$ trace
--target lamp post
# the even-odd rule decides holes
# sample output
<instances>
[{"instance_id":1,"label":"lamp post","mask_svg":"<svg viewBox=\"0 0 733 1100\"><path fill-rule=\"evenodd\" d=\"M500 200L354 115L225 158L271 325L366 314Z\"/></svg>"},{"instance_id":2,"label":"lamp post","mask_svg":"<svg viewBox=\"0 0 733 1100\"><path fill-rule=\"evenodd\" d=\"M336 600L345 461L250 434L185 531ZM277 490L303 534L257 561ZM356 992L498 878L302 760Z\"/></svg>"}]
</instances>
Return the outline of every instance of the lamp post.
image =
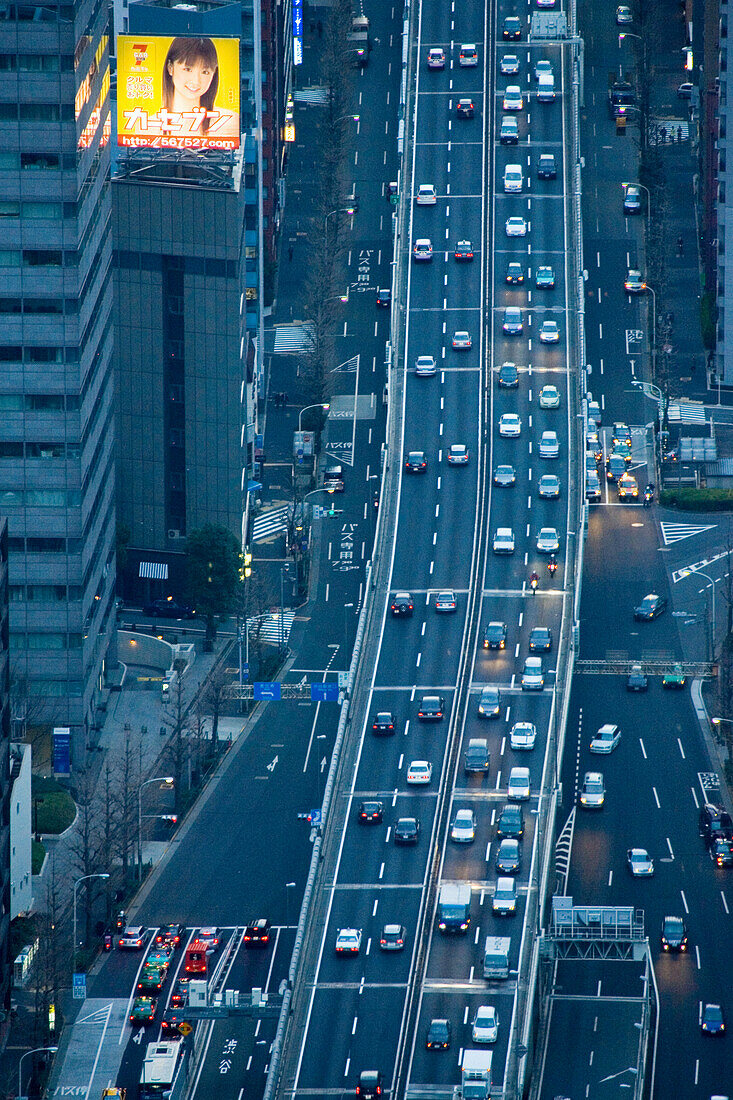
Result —
<instances>
[{"instance_id":1,"label":"lamp post","mask_svg":"<svg viewBox=\"0 0 733 1100\"><path fill-rule=\"evenodd\" d=\"M22 1064L24 1059L30 1055L41 1052L47 1052L56 1053L58 1050L58 1046L45 1046L43 1047L35 1048L24 1053L19 1060L18 1073L18 1097L22 1096Z\"/></svg>"},{"instance_id":2,"label":"lamp post","mask_svg":"<svg viewBox=\"0 0 733 1100\"><path fill-rule=\"evenodd\" d=\"M72 961L72 968L75 973L76 967L77 937L77 889L80 883L87 880L98 878L107 880L110 876L109 873L93 873L79 878L75 881L73 891L73 938Z\"/></svg>"},{"instance_id":3,"label":"lamp post","mask_svg":"<svg viewBox=\"0 0 733 1100\"><path fill-rule=\"evenodd\" d=\"M708 635L708 661L714 660L715 638L716 615L715 592L715 583L711 577L706 573L699 569L686 569L680 571L680 577L686 577L696 575L702 576L708 581L712 592L711 601L711 620Z\"/></svg>"},{"instance_id":4,"label":"lamp post","mask_svg":"<svg viewBox=\"0 0 733 1100\"><path fill-rule=\"evenodd\" d=\"M349 665L348 650L348 620L347 618L348 610L354 607L354 602L344 603L344 640L345 662L345 668L347 672Z\"/></svg>"},{"instance_id":5,"label":"lamp post","mask_svg":"<svg viewBox=\"0 0 733 1100\"><path fill-rule=\"evenodd\" d=\"M290 890L296 887L296 882L289 882L285 884L286 894L286 928L289 927L289 923L290 919L289 915L290 905Z\"/></svg>"},{"instance_id":6,"label":"lamp post","mask_svg":"<svg viewBox=\"0 0 733 1100\"><path fill-rule=\"evenodd\" d=\"M174 783L174 777L168 776L163 777L154 777L146 781L143 781L138 788L138 881L142 880L142 795L143 789L149 785L157 783L165 783L170 785Z\"/></svg>"},{"instance_id":7,"label":"lamp post","mask_svg":"<svg viewBox=\"0 0 733 1100\"><path fill-rule=\"evenodd\" d=\"M321 808L321 762L318 758L320 754L318 751L315 755L316 759L317 785L317 807ZM321 734L316 736L316 740L317 742L326 740L326 734Z\"/></svg>"},{"instance_id":8,"label":"lamp post","mask_svg":"<svg viewBox=\"0 0 733 1100\"><path fill-rule=\"evenodd\" d=\"M339 122L347 120L350 120L358 123L360 120L360 114L346 114L339 117L334 121L334 125Z\"/></svg>"},{"instance_id":9,"label":"lamp post","mask_svg":"<svg viewBox=\"0 0 733 1100\"><path fill-rule=\"evenodd\" d=\"M324 411L328 411L330 408L330 403L316 403L304 407L299 411L298 426L298 431L302 431L302 417L303 413L315 408L320 408Z\"/></svg>"},{"instance_id":10,"label":"lamp post","mask_svg":"<svg viewBox=\"0 0 733 1100\"><path fill-rule=\"evenodd\" d=\"M355 212L355 207L351 206L341 208L337 208L327 213L324 218L324 239L327 246L328 220L331 216L344 212L352 216Z\"/></svg>"}]
</instances>

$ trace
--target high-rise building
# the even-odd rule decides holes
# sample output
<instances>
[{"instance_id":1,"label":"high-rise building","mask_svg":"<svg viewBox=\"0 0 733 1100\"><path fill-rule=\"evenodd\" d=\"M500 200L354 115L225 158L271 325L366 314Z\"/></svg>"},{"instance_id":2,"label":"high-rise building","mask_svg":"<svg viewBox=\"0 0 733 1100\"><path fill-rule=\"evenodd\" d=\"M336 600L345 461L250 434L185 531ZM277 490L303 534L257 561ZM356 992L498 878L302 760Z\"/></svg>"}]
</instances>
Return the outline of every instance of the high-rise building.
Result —
<instances>
[{"instance_id":1,"label":"high-rise building","mask_svg":"<svg viewBox=\"0 0 733 1100\"><path fill-rule=\"evenodd\" d=\"M112 353L109 152L110 129L107 6L95 0L7 4L0 9L0 264L3 273L0 303L0 506L8 521L12 692L34 719L72 728L72 759L81 761L95 725L102 691L107 653L114 629L115 537Z\"/></svg>"},{"instance_id":2,"label":"high-rise building","mask_svg":"<svg viewBox=\"0 0 733 1100\"><path fill-rule=\"evenodd\" d=\"M254 458L258 336L262 326L261 275L262 260L261 167L252 103L257 78L245 78L243 58L256 55L242 46L243 5L225 0L187 3L183 8L168 0L131 3L126 11L130 35L117 42L118 145L113 174L113 233L115 245L115 306L119 517L130 533L123 593L130 600L182 593L185 537L206 522L220 523L241 539ZM189 68L214 73L212 83L187 106L165 97L166 72L174 78L178 54L187 55ZM199 121L205 106L210 128Z\"/></svg>"},{"instance_id":3,"label":"high-rise building","mask_svg":"<svg viewBox=\"0 0 733 1100\"><path fill-rule=\"evenodd\" d=\"M0 521L0 777L0 887L0 1008L7 1010L10 1006L12 963L10 956L10 924L12 912L10 814L13 778L11 770L10 751L9 653L8 594L8 549L7 522L3 517Z\"/></svg>"}]
</instances>

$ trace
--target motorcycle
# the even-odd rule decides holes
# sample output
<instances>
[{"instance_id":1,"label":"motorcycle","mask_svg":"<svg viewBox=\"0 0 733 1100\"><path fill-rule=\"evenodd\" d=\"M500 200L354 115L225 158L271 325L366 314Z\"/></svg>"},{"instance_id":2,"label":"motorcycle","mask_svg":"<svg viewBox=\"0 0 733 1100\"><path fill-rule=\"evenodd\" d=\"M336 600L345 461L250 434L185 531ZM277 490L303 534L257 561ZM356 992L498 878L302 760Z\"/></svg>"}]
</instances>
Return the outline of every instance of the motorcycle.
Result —
<instances>
[{"instance_id":1,"label":"motorcycle","mask_svg":"<svg viewBox=\"0 0 733 1100\"><path fill-rule=\"evenodd\" d=\"M105 932L103 938L103 948L105 952L111 952L113 945L113 938L111 932Z\"/></svg>"},{"instance_id":2,"label":"motorcycle","mask_svg":"<svg viewBox=\"0 0 733 1100\"><path fill-rule=\"evenodd\" d=\"M126 926L126 914L124 910L120 910L117 915L115 925L116 931L122 931Z\"/></svg>"},{"instance_id":3,"label":"motorcycle","mask_svg":"<svg viewBox=\"0 0 733 1100\"><path fill-rule=\"evenodd\" d=\"M530 578L530 583L533 593L537 589L539 582L539 575L535 572L533 572Z\"/></svg>"},{"instance_id":4,"label":"motorcycle","mask_svg":"<svg viewBox=\"0 0 733 1100\"><path fill-rule=\"evenodd\" d=\"M654 499L654 487L651 485L647 485L643 495L643 503L644 507L649 507Z\"/></svg>"},{"instance_id":5,"label":"motorcycle","mask_svg":"<svg viewBox=\"0 0 733 1100\"><path fill-rule=\"evenodd\" d=\"M557 571L558 565L554 555L552 555L549 560L547 566L548 570L553 577L556 571Z\"/></svg>"}]
</instances>

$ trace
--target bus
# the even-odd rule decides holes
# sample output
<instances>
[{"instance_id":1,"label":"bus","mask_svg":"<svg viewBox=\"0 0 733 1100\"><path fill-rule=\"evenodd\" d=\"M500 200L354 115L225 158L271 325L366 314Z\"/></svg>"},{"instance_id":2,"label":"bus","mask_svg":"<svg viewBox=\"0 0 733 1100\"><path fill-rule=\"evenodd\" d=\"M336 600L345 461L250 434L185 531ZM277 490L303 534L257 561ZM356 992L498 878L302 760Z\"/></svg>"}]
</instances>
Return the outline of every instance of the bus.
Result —
<instances>
[{"instance_id":1,"label":"bus","mask_svg":"<svg viewBox=\"0 0 733 1100\"><path fill-rule=\"evenodd\" d=\"M205 978L207 974L207 952L208 944L202 940L194 939L188 946L186 950L184 967L185 973Z\"/></svg>"},{"instance_id":2,"label":"bus","mask_svg":"<svg viewBox=\"0 0 733 1100\"><path fill-rule=\"evenodd\" d=\"M143 1064L140 1081L140 1100L169 1100L173 1095L179 1073L183 1068L188 1051L182 1041L159 1041L148 1044Z\"/></svg>"}]
</instances>

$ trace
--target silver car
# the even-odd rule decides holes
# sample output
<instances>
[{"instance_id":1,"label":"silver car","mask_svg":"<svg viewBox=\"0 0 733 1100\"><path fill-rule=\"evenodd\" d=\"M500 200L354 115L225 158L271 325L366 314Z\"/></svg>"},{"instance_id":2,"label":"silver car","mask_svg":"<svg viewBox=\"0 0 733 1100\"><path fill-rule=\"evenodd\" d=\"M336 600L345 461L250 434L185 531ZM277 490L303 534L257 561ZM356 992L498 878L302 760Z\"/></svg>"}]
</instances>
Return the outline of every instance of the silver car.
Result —
<instances>
[{"instance_id":1,"label":"silver car","mask_svg":"<svg viewBox=\"0 0 733 1100\"><path fill-rule=\"evenodd\" d=\"M475 839L476 823L473 809L464 808L456 811L450 834L451 840L457 843L472 843Z\"/></svg>"}]
</instances>

